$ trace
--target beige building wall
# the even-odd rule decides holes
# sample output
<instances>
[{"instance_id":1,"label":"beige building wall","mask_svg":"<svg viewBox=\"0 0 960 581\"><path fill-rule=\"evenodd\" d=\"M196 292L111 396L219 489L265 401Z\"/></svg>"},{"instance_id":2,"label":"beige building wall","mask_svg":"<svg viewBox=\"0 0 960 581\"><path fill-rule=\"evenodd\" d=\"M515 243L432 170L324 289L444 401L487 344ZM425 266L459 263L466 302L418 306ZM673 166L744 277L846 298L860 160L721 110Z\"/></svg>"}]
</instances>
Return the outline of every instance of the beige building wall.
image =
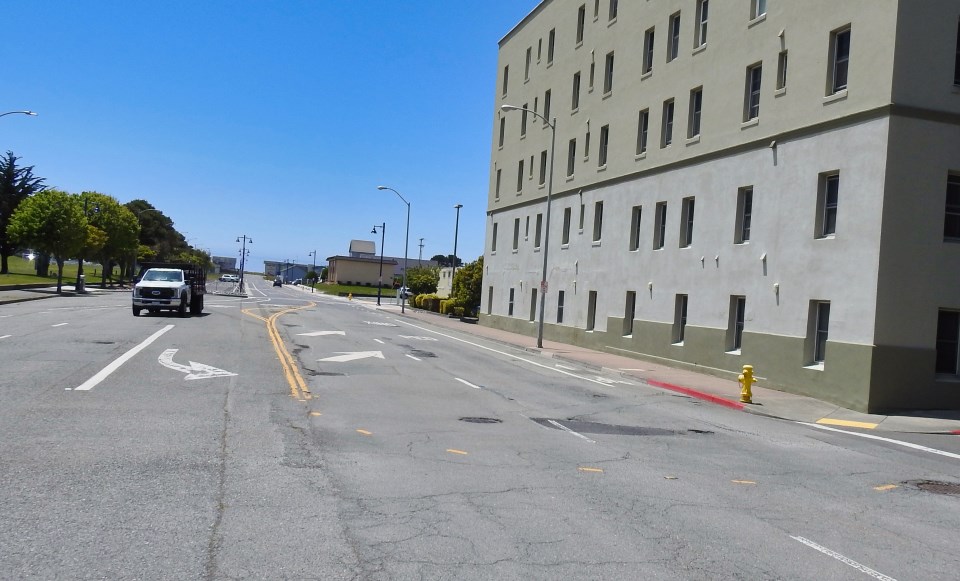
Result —
<instances>
[{"instance_id":1,"label":"beige building wall","mask_svg":"<svg viewBox=\"0 0 960 581\"><path fill-rule=\"evenodd\" d=\"M332 257L329 259L328 275L331 282L337 284L371 285L376 286L380 277L380 265L378 261L363 261ZM386 287L392 286L395 263L389 262L383 262L383 282Z\"/></svg>"},{"instance_id":2,"label":"beige building wall","mask_svg":"<svg viewBox=\"0 0 960 581\"><path fill-rule=\"evenodd\" d=\"M501 41L496 91L481 323L533 334L547 230L537 235L537 216L546 217L547 179L541 184L540 159L549 157L551 128L529 114L523 136L521 111L501 112L499 105L526 106L542 114L547 89L557 132L550 223L545 324L550 337L733 377L746 362L754 365L766 384L864 410L960 406L960 379L933 374L938 309L960 309L960 244L943 241L946 175L960 169L960 91L953 85L960 3L948 0L918 3L889 0L768 2L769 13L751 18L752 0L710 1L706 44L698 45L698 1L620 2L616 19L608 19L609 1L590 1L546 0ZM850 30L848 87L832 90L833 39ZM836 232L822 237L824 175L840 176ZM830 302L829 330L825 362L813 362L817 302ZM762 65L758 116L745 120L749 67ZM740 191L754 192L750 240L737 241ZM742 349L731 349L733 297L746 298ZM692 89L702 89L700 134L690 135ZM677 295L688 296L685 340L676 341ZM666 204L665 245L654 249L657 204ZM673 142L664 146L664 102L673 99ZM638 153L639 111L650 111L646 150ZM677 14L680 22L676 58L668 58L668 30ZM693 240L686 244L684 203L694 200ZM644 38L654 29L652 71L644 72ZM602 127L609 136L606 164L600 164L598 148ZM612 89L604 92L607 55L613 53ZM586 11L582 43L576 41L578 8ZM579 106L573 107L574 73L581 72ZM572 175L568 175L568 144L577 140ZM633 325L625 321L630 293L635 293ZM639 206L639 245L633 249L634 214ZM779 83L782 53L787 53L786 84ZM564 211L570 208L569 240L564 244ZM562 323L558 323L560 291L564 293ZM549 59L550 30L554 31L553 60Z\"/></svg>"}]
</instances>

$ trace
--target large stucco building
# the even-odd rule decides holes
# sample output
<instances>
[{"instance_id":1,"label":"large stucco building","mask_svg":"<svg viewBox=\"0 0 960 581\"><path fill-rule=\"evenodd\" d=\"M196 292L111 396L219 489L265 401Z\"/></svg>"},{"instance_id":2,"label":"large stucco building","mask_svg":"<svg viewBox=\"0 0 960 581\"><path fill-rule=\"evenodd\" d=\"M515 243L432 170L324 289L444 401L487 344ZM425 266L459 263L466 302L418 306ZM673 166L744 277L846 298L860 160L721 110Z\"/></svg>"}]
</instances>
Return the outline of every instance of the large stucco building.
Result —
<instances>
[{"instance_id":1,"label":"large stucco building","mask_svg":"<svg viewBox=\"0 0 960 581\"><path fill-rule=\"evenodd\" d=\"M958 344L960 319L960 0L674 0L617 2L613 0L544 0L500 41L495 100L481 323L536 335L543 252L547 251L545 337L735 378L744 363L754 365L762 385L813 396L863 411L960 407ZM546 200L551 181L551 127L532 113L500 109L504 105L526 108L555 121L556 140L549 221Z\"/></svg>"}]
</instances>

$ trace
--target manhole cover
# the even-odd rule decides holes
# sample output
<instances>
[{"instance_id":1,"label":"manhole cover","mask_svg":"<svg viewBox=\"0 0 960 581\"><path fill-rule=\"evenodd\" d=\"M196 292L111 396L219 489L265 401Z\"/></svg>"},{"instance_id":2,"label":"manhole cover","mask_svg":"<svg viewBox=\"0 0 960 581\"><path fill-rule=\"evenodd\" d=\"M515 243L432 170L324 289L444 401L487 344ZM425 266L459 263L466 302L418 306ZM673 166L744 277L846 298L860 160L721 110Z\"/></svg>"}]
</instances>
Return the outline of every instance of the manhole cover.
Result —
<instances>
[{"instance_id":1,"label":"manhole cover","mask_svg":"<svg viewBox=\"0 0 960 581\"><path fill-rule=\"evenodd\" d=\"M908 481L903 484L915 487L920 490L937 494L952 495L960 495L960 483L955 483L935 481L925 480L918 480L914 481Z\"/></svg>"},{"instance_id":2,"label":"manhole cover","mask_svg":"<svg viewBox=\"0 0 960 581\"><path fill-rule=\"evenodd\" d=\"M470 423L491 424L498 423L502 423L502 420L494 418L482 417L462 417L458 420Z\"/></svg>"}]
</instances>

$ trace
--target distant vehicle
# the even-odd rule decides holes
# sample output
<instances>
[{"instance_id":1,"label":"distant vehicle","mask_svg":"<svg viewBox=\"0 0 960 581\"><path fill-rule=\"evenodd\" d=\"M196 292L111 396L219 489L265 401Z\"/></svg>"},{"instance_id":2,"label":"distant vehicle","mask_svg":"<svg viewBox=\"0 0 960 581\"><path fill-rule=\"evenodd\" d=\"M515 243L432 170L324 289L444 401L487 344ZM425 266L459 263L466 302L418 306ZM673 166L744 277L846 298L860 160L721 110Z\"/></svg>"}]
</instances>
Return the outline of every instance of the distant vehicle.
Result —
<instances>
[{"instance_id":1,"label":"distant vehicle","mask_svg":"<svg viewBox=\"0 0 960 581\"><path fill-rule=\"evenodd\" d=\"M185 317L188 309L191 314L200 314L203 309L203 297L205 293L206 274L203 268L189 263L142 263L140 274L132 292L132 314L137 317L144 308L153 313L163 310L177 311L181 317Z\"/></svg>"},{"instance_id":2,"label":"distant vehicle","mask_svg":"<svg viewBox=\"0 0 960 581\"><path fill-rule=\"evenodd\" d=\"M295 279L292 284L297 285L301 285L302 283L302 279Z\"/></svg>"},{"instance_id":3,"label":"distant vehicle","mask_svg":"<svg viewBox=\"0 0 960 581\"><path fill-rule=\"evenodd\" d=\"M238 275L224 274L219 277L219 282L240 282L240 279Z\"/></svg>"},{"instance_id":4,"label":"distant vehicle","mask_svg":"<svg viewBox=\"0 0 960 581\"><path fill-rule=\"evenodd\" d=\"M397 291L397 298L409 299L415 295L406 287L400 287Z\"/></svg>"},{"instance_id":5,"label":"distant vehicle","mask_svg":"<svg viewBox=\"0 0 960 581\"><path fill-rule=\"evenodd\" d=\"M276 287L282 287L283 282L282 279L278 278L275 278L273 281L273 286Z\"/></svg>"}]
</instances>

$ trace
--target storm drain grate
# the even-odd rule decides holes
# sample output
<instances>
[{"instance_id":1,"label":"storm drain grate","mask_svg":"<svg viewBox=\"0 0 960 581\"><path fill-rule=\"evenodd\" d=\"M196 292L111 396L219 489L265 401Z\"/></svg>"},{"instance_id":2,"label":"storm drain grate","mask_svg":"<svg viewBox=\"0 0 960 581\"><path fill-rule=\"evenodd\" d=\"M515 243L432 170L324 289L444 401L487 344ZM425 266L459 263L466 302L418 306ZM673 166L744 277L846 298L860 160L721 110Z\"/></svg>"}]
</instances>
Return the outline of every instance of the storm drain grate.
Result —
<instances>
[{"instance_id":1,"label":"storm drain grate","mask_svg":"<svg viewBox=\"0 0 960 581\"><path fill-rule=\"evenodd\" d=\"M960 496L960 483L954 483L937 481L923 480L917 480L913 481L908 481L903 484L912 486L920 490L937 494Z\"/></svg>"},{"instance_id":2,"label":"storm drain grate","mask_svg":"<svg viewBox=\"0 0 960 581\"><path fill-rule=\"evenodd\" d=\"M502 420L494 418L482 417L462 417L458 420L470 423L489 424L502 423Z\"/></svg>"}]
</instances>

